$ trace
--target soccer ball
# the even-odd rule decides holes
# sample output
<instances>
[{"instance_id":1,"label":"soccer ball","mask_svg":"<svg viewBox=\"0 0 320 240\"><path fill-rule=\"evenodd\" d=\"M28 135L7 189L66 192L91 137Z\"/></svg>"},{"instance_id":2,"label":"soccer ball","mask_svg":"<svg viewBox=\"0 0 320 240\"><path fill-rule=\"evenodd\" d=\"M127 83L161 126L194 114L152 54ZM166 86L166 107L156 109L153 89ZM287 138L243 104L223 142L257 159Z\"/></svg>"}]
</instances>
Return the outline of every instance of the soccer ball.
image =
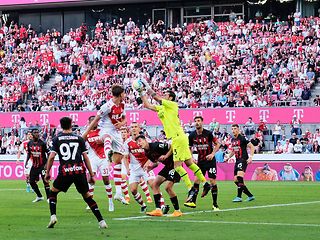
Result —
<instances>
[{"instance_id":1,"label":"soccer ball","mask_svg":"<svg viewBox=\"0 0 320 240\"><path fill-rule=\"evenodd\" d=\"M139 92L140 91L143 89L144 85L141 80L137 79L139 80L134 80L132 84L133 89L134 89Z\"/></svg>"}]
</instances>

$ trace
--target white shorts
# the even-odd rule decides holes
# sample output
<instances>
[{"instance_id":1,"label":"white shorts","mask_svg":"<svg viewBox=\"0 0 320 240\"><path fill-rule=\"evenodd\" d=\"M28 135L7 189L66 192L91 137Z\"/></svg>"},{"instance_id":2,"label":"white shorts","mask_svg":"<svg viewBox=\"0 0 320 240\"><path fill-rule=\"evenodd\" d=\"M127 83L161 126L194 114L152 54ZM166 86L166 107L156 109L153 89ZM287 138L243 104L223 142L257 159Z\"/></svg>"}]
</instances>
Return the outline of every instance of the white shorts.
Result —
<instances>
[{"instance_id":1,"label":"white shorts","mask_svg":"<svg viewBox=\"0 0 320 240\"><path fill-rule=\"evenodd\" d=\"M121 175L128 175L127 170L127 168L126 168L124 163L122 161L121 168Z\"/></svg>"},{"instance_id":2,"label":"white shorts","mask_svg":"<svg viewBox=\"0 0 320 240\"><path fill-rule=\"evenodd\" d=\"M111 147L114 153L115 152L124 155L125 151L124 144L122 139L121 134L118 130L112 129L101 129L99 135L103 140L104 142L109 139L110 139L111 143Z\"/></svg>"},{"instance_id":3,"label":"white shorts","mask_svg":"<svg viewBox=\"0 0 320 240\"><path fill-rule=\"evenodd\" d=\"M109 166L110 166L108 161L106 160L108 159L101 159L97 157L89 157L92 169L93 172L97 173L98 169L102 177L103 176L109 176L110 174Z\"/></svg>"},{"instance_id":4,"label":"white shorts","mask_svg":"<svg viewBox=\"0 0 320 240\"><path fill-rule=\"evenodd\" d=\"M135 183L139 183L141 180L141 178L144 179L145 182L155 179L155 175L153 171L152 170L148 172L145 171L141 168L138 169L134 171L130 171L129 180L129 184Z\"/></svg>"},{"instance_id":5,"label":"white shorts","mask_svg":"<svg viewBox=\"0 0 320 240\"><path fill-rule=\"evenodd\" d=\"M30 171L32 166L32 160L29 159L27 166L25 168L26 159L25 159L23 164L24 166L24 174L26 175L30 175Z\"/></svg>"}]
</instances>

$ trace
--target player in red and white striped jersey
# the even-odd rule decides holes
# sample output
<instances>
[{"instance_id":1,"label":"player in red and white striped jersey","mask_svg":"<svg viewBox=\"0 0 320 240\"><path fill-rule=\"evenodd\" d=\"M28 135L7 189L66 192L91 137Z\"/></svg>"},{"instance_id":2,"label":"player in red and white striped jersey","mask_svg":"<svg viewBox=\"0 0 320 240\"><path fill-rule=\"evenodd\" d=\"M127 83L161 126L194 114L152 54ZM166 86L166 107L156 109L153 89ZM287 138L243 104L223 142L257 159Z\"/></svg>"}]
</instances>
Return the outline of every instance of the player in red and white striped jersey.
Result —
<instances>
[{"instance_id":1,"label":"player in red and white striped jersey","mask_svg":"<svg viewBox=\"0 0 320 240\"><path fill-rule=\"evenodd\" d=\"M89 146L90 146L88 155L91 165L93 173L96 174L98 170L101 174L105 187L106 192L109 200L109 211L114 211L114 205L112 199L112 185L110 184L109 177L110 173L109 168L110 164L106 157L104 150L104 146L102 140L99 135L101 129L97 129L97 125L96 125L93 130L87 131L85 131L82 137L85 139ZM94 186L96 185L89 183L89 191L93 196L94 190ZM94 117L95 116L92 116L88 118L89 124L93 121Z\"/></svg>"},{"instance_id":2,"label":"player in red and white striped jersey","mask_svg":"<svg viewBox=\"0 0 320 240\"><path fill-rule=\"evenodd\" d=\"M112 98L106 104L102 105L96 116L89 126L88 131L92 130L98 123L98 129L100 129L100 136L104 143L104 149L106 157L112 156L112 160L114 163L114 180L115 184L116 192L114 199L118 200L124 204L127 204L122 194L121 185L121 161L123 157L124 151L123 141L122 140L120 130L126 123L125 113L124 106L125 93L123 87L119 85L112 85Z\"/></svg>"},{"instance_id":3,"label":"player in red and white striped jersey","mask_svg":"<svg viewBox=\"0 0 320 240\"><path fill-rule=\"evenodd\" d=\"M143 169L144 165L149 161L145 154L144 149L140 148L134 139L139 135L141 129L138 123L132 122L130 128L131 137L126 140L124 144L125 148L125 152L124 156L129 163L129 184L132 195L133 194L134 198L139 204L141 207L141 212L145 212L147 207L137 189L141 178L148 182L149 185L152 186L153 181L155 178L154 171L147 172Z\"/></svg>"},{"instance_id":4,"label":"player in red and white striped jersey","mask_svg":"<svg viewBox=\"0 0 320 240\"><path fill-rule=\"evenodd\" d=\"M24 172L26 183L26 192L30 192L31 187L30 186L30 172L32 165L32 160L29 161L27 165L28 166L25 166L27 153L28 143L32 138L32 136L31 132L28 132L27 137L27 139L20 144L19 149L17 155L17 159L16 163L19 164L20 162L21 153L25 156L23 162L24 168Z\"/></svg>"},{"instance_id":5,"label":"player in red and white striped jersey","mask_svg":"<svg viewBox=\"0 0 320 240\"><path fill-rule=\"evenodd\" d=\"M129 204L130 200L127 183L126 180L128 174L129 164L125 157L124 157L122 161L121 170L122 181L121 186L122 190L125 195L125 199ZM152 198L151 198L149 189L147 184L142 177L139 184L140 185L147 198L147 202L150 203L152 202ZM121 131L122 138L125 143L130 136L130 135L127 129L128 128L122 128ZM161 206L164 206L164 200L165 199L161 198Z\"/></svg>"}]
</instances>

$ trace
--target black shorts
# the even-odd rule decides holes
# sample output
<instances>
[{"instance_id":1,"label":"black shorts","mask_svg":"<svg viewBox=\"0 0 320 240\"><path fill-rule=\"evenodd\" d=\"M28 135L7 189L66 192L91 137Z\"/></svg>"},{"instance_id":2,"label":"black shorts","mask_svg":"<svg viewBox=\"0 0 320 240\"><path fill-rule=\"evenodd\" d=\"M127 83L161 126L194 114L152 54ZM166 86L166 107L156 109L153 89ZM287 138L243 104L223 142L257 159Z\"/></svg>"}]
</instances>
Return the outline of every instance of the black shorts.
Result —
<instances>
[{"instance_id":1,"label":"black shorts","mask_svg":"<svg viewBox=\"0 0 320 240\"><path fill-rule=\"evenodd\" d=\"M175 183L180 182L181 177L180 176L173 168L167 168L166 166L164 167L163 167L161 171L158 174L158 175L163 177L167 180Z\"/></svg>"},{"instance_id":2,"label":"black shorts","mask_svg":"<svg viewBox=\"0 0 320 240\"><path fill-rule=\"evenodd\" d=\"M241 171L246 172L247 167L248 163L247 165L247 160L239 159L237 159L234 167L234 176L236 176L238 171Z\"/></svg>"},{"instance_id":3,"label":"black shorts","mask_svg":"<svg viewBox=\"0 0 320 240\"><path fill-rule=\"evenodd\" d=\"M62 174L58 174L58 175L53 184L53 187L61 191L66 192L72 184L73 182L75 185L77 190L80 194L84 194L88 192L89 190L86 174L84 173L80 174L76 174L64 176Z\"/></svg>"},{"instance_id":4,"label":"black shorts","mask_svg":"<svg viewBox=\"0 0 320 240\"><path fill-rule=\"evenodd\" d=\"M46 172L43 165L42 167L41 167L37 168L31 167L30 174L30 182L35 182L39 181L39 175L41 175L41 177L43 180Z\"/></svg>"},{"instance_id":5,"label":"black shorts","mask_svg":"<svg viewBox=\"0 0 320 240\"><path fill-rule=\"evenodd\" d=\"M216 179L217 170L216 165L216 160L214 159L210 161L199 161L197 165L198 165L204 176L206 175L206 172L208 172L208 178L215 179Z\"/></svg>"}]
</instances>

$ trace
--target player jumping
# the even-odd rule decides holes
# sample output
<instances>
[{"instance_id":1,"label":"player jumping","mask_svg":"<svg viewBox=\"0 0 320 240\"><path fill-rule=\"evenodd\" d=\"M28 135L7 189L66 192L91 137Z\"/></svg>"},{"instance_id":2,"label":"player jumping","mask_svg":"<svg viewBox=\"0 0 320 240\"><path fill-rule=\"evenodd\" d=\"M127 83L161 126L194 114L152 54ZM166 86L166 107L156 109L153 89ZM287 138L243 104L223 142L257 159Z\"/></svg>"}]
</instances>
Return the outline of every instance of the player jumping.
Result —
<instances>
[{"instance_id":1,"label":"player jumping","mask_svg":"<svg viewBox=\"0 0 320 240\"><path fill-rule=\"evenodd\" d=\"M101 174L102 178L108 198L109 202L109 211L114 211L114 205L112 199L112 186L109 180L109 162L106 158L104 150L104 146L99 136L100 129L97 129L97 125L95 125L93 130L87 131L87 130L83 133L82 137L83 137L85 141L87 141L90 146L88 156L89 157L93 173L96 174L98 170ZM89 184L89 191L93 196L95 184ZM93 120L95 116L91 116L88 120L90 125Z\"/></svg>"}]
</instances>

